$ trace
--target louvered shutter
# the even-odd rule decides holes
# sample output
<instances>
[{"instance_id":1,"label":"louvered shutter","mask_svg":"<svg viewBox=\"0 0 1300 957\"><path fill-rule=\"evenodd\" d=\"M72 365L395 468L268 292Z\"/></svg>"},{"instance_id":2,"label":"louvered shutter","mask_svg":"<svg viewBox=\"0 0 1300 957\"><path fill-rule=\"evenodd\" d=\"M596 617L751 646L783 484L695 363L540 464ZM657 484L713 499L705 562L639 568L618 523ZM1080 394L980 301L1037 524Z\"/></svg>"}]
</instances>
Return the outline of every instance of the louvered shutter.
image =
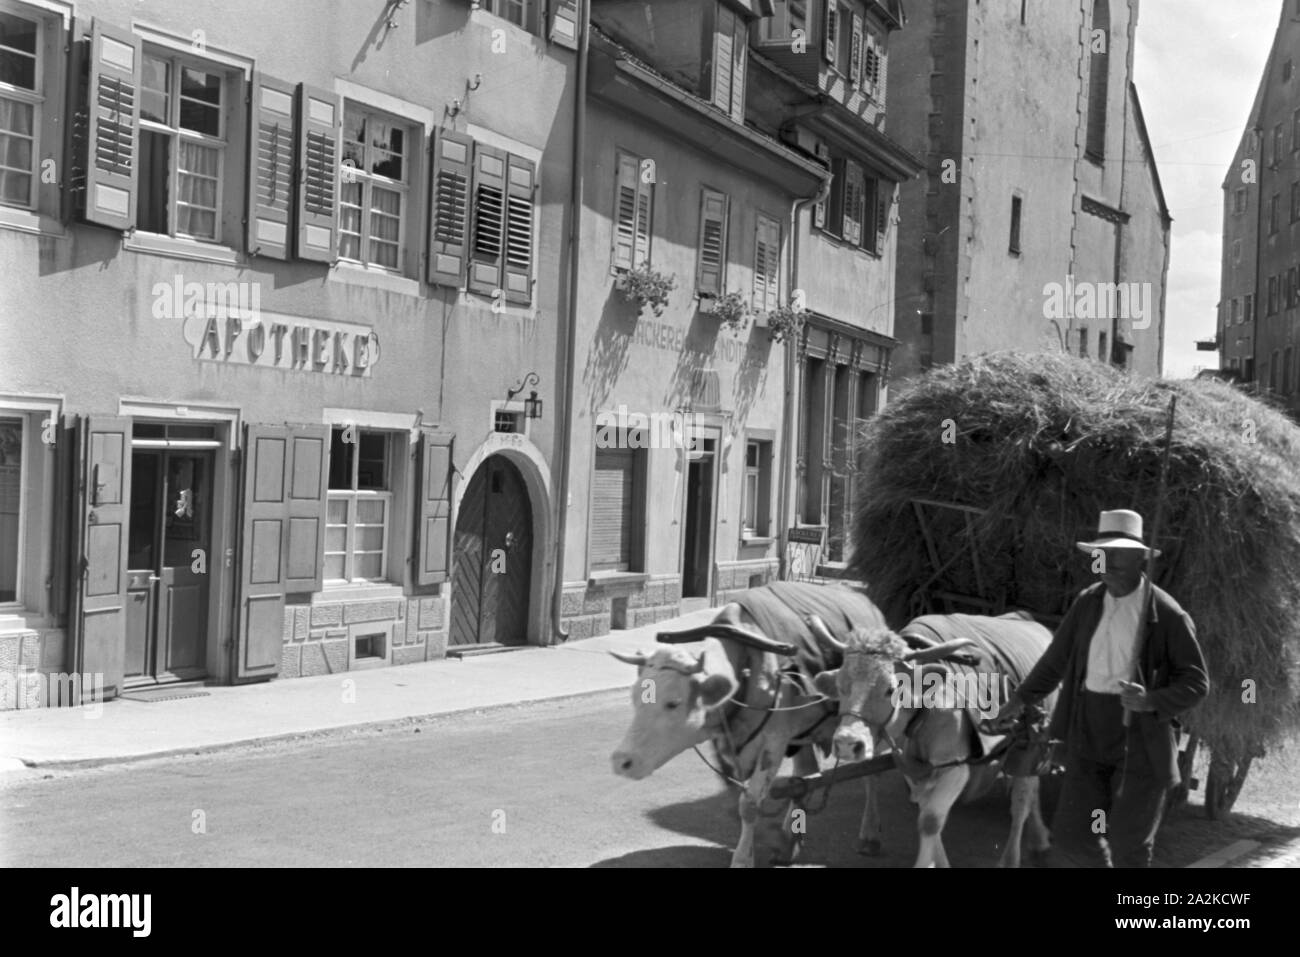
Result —
<instances>
[{"instance_id":1,"label":"louvered shutter","mask_svg":"<svg viewBox=\"0 0 1300 957\"><path fill-rule=\"evenodd\" d=\"M632 557L632 532L635 515L635 451L630 449L597 449L595 469L593 479L590 542L590 560L593 570L630 570Z\"/></svg>"},{"instance_id":2,"label":"louvered shutter","mask_svg":"<svg viewBox=\"0 0 1300 957\"><path fill-rule=\"evenodd\" d=\"M701 204L701 221L697 286L698 293L720 297L723 291L726 241L727 196L710 190L703 190Z\"/></svg>"},{"instance_id":3,"label":"louvered shutter","mask_svg":"<svg viewBox=\"0 0 1300 957\"><path fill-rule=\"evenodd\" d=\"M650 257L650 249L652 230L653 183L646 183L638 176L636 183L636 203L633 258L637 266L648 264Z\"/></svg>"},{"instance_id":4,"label":"louvered shutter","mask_svg":"<svg viewBox=\"0 0 1300 957\"><path fill-rule=\"evenodd\" d=\"M290 256L290 223L293 204L294 124L294 87L290 84L258 73L254 78L251 101L253 134L250 138L249 178L250 196L247 236L247 247L250 254L285 260Z\"/></svg>"},{"instance_id":5,"label":"louvered shutter","mask_svg":"<svg viewBox=\"0 0 1300 957\"><path fill-rule=\"evenodd\" d=\"M892 203L892 185L880 180L876 180L875 199L876 210L875 223L876 231L874 252L883 256L889 224L889 210Z\"/></svg>"},{"instance_id":6,"label":"louvered shutter","mask_svg":"<svg viewBox=\"0 0 1300 957\"><path fill-rule=\"evenodd\" d=\"M741 18L735 17L735 33L733 37L733 47L730 116L737 123L744 124L744 101L748 55L747 30Z\"/></svg>"},{"instance_id":7,"label":"louvered shutter","mask_svg":"<svg viewBox=\"0 0 1300 957\"><path fill-rule=\"evenodd\" d=\"M550 35L551 42L560 44L575 51L578 46L578 5L577 0L559 0L554 5L555 7Z\"/></svg>"},{"instance_id":8,"label":"louvered shutter","mask_svg":"<svg viewBox=\"0 0 1300 957\"><path fill-rule=\"evenodd\" d=\"M871 48L873 56L871 83L873 87L873 95L876 100L883 104L886 100L887 77L886 62L886 49L884 43L879 37L871 36Z\"/></svg>"},{"instance_id":9,"label":"louvered shutter","mask_svg":"<svg viewBox=\"0 0 1300 957\"><path fill-rule=\"evenodd\" d=\"M413 575L415 584L423 586L445 582L449 576L449 554L450 510L455 472L453 454L454 436L425 429L421 434L419 457L420 468L415 545L413 553Z\"/></svg>"},{"instance_id":10,"label":"louvered shutter","mask_svg":"<svg viewBox=\"0 0 1300 957\"><path fill-rule=\"evenodd\" d=\"M756 228L754 291L754 307L761 311L768 311L779 306L780 226L779 221L766 217L759 217Z\"/></svg>"},{"instance_id":11,"label":"louvered shutter","mask_svg":"<svg viewBox=\"0 0 1300 957\"><path fill-rule=\"evenodd\" d=\"M504 290L508 301L526 304L532 301L531 281L534 228L535 167L532 162L510 154L508 162L508 184L506 218L506 242L504 276Z\"/></svg>"},{"instance_id":12,"label":"louvered shutter","mask_svg":"<svg viewBox=\"0 0 1300 957\"><path fill-rule=\"evenodd\" d=\"M716 4L718 22L714 34L712 103L730 114L731 110L734 52L731 28L732 14Z\"/></svg>"},{"instance_id":13,"label":"louvered shutter","mask_svg":"<svg viewBox=\"0 0 1300 957\"><path fill-rule=\"evenodd\" d=\"M829 190L827 197L815 204L813 216L813 223L816 228L825 228L826 224L826 217L827 201L829 198ZM829 152L824 143L818 142L815 147L815 154L822 159L829 159ZM832 173L834 173L834 168L832 164Z\"/></svg>"},{"instance_id":14,"label":"louvered shutter","mask_svg":"<svg viewBox=\"0 0 1300 957\"><path fill-rule=\"evenodd\" d=\"M92 23L90 55L84 112L86 119L84 134L86 153L78 158L85 170L83 215L86 221L122 230L133 229L136 223L139 155L139 96L141 65L141 41L128 31L95 19Z\"/></svg>"},{"instance_id":15,"label":"louvered shutter","mask_svg":"<svg viewBox=\"0 0 1300 957\"><path fill-rule=\"evenodd\" d=\"M340 112L337 96L322 89L299 84L298 147L297 258L330 263L335 262L337 246L337 188Z\"/></svg>"},{"instance_id":16,"label":"louvered shutter","mask_svg":"<svg viewBox=\"0 0 1300 957\"><path fill-rule=\"evenodd\" d=\"M470 171L473 142L470 138L454 132L439 132L435 143L431 195L430 228L430 249L427 276L429 283L460 288L464 282Z\"/></svg>"},{"instance_id":17,"label":"louvered shutter","mask_svg":"<svg viewBox=\"0 0 1300 957\"><path fill-rule=\"evenodd\" d=\"M825 0L823 46L823 53L825 60L832 64L836 62L837 22L837 5L836 0Z\"/></svg>"},{"instance_id":18,"label":"louvered shutter","mask_svg":"<svg viewBox=\"0 0 1300 957\"><path fill-rule=\"evenodd\" d=\"M501 150L475 143L471 208L472 228L469 264L468 287L471 291L491 296L501 287L502 264L504 257L507 154Z\"/></svg>"},{"instance_id":19,"label":"louvered shutter","mask_svg":"<svg viewBox=\"0 0 1300 957\"><path fill-rule=\"evenodd\" d=\"M861 166L852 161L846 161L844 165L843 218L843 238L856 245L862 243L863 191Z\"/></svg>"},{"instance_id":20,"label":"louvered shutter","mask_svg":"<svg viewBox=\"0 0 1300 957\"><path fill-rule=\"evenodd\" d=\"M615 268L628 269L634 265L634 249L639 221L638 165L635 157L620 153L617 157L612 263Z\"/></svg>"},{"instance_id":21,"label":"louvered shutter","mask_svg":"<svg viewBox=\"0 0 1300 957\"><path fill-rule=\"evenodd\" d=\"M852 19L852 35L850 41L850 80L855 87L863 84L862 74L863 62L864 25L862 16L855 12Z\"/></svg>"}]
</instances>

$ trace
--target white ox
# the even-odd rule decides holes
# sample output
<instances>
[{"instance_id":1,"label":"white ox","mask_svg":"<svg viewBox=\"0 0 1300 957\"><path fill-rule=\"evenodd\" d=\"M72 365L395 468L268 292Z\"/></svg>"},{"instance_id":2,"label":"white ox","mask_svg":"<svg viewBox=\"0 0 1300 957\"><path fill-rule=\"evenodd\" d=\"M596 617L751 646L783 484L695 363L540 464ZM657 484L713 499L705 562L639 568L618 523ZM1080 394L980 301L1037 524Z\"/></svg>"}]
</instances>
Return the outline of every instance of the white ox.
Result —
<instances>
[{"instance_id":1,"label":"white ox","mask_svg":"<svg viewBox=\"0 0 1300 957\"><path fill-rule=\"evenodd\" d=\"M738 801L742 828L730 866L751 868L755 862L755 821L788 749L799 748L794 757L796 774L805 775L819 770L813 743L828 755L835 730L836 703L804 688L783 671L785 646L760 635L746 612L734 603L725 606L716 621L689 634L704 638L701 650L693 651L677 645L660 645L649 655L610 654L639 668L632 690L634 720L611 758L614 773L637 780L647 777L673 757L694 746L712 741L728 775L744 784ZM792 817L787 813L783 827L793 857Z\"/></svg>"},{"instance_id":2,"label":"white ox","mask_svg":"<svg viewBox=\"0 0 1300 957\"><path fill-rule=\"evenodd\" d=\"M816 675L816 689L840 702L840 719L832 744L839 761L859 761L872 754L892 749L903 756L900 764L918 809L919 849L915 867L950 866L940 837L951 807L958 799L971 800L988 791L1001 771L997 763L971 765L973 727L964 706L935 706L925 699L907 702L896 691L900 678L919 688L927 674L947 671L937 660L970 642L965 638L916 651L888 628L857 629L846 644L840 643L815 618L810 625L821 630L824 638L844 651L843 667ZM1038 855L1046 851L1050 838L1041 814L1037 776L1011 776L1012 825L999 867L1019 867L1022 833L1027 821L1030 827L1030 849ZM867 806L859 836L859 849L871 854L879 850L880 825L871 778L867 777ZM1043 629L1045 651L1051 634Z\"/></svg>"}]
</instances>

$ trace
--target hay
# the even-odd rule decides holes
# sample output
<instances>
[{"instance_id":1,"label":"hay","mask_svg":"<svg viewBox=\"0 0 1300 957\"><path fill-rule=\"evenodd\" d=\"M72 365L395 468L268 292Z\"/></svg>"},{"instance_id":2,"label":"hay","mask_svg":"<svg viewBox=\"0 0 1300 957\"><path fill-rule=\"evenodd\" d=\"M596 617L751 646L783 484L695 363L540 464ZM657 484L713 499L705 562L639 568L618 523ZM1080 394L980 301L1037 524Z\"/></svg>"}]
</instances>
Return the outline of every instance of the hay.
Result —
<instances>
[{"instance_id":1,"label":"hay","mask_svg":"<svg viewBox=\"0 0 1300 957\"><path fill-rule=\"evenodd\" d=\"M1241 757L1273 744L1300 724L1300 431L1280 413L1218 381L1153 381L1130 377L1109 367L1059 354L997 353L938 369L925 376L866 426L862 470L856 475L853 572L896 628L937 590L997 599L1043 616L1061 615L1079 589L1095 581L1088 556L1073 545L1094 532L1101 509L1133 508L1142 514L1152 535L1169 398L1176 391L1178 404L1155 579L1192 615L1209 668L1213 691L1188 722L1213 748ZM918 497L988 509L969 526L983 575L978 583L969 555L960 558L922 595L916 591L934 572L912 503ZM930 510L940 563L950 559L969 534L961 513ZM1256 703L1243 702L1243 681L1254 681Z\"/></svg>"}]
</instances>

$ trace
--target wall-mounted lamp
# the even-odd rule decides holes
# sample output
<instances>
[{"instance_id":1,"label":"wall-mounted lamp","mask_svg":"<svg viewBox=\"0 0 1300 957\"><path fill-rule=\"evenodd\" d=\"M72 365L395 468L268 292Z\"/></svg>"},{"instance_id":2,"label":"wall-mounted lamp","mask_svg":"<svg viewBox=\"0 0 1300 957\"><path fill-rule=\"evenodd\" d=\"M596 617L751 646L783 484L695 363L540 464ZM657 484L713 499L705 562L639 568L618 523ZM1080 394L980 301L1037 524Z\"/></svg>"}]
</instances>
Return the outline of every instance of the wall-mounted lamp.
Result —
<instances>
[{"instance_id":1,"label":"wall-mounted lamp","mask_svg":"<svg viewBox=\"0 0 1300 957\"><path fill-rule=\"evenodd\" d=\"M531 390L529 398L524 400L525 417L531 419L538 419L542 418L543 401L538 398L537 390ZM537 372L529 372L515 387L507 392L507 401L513 400L515 396L522 392L526 386L539 384L540 380Z\"/></svg>"}]
</instances>

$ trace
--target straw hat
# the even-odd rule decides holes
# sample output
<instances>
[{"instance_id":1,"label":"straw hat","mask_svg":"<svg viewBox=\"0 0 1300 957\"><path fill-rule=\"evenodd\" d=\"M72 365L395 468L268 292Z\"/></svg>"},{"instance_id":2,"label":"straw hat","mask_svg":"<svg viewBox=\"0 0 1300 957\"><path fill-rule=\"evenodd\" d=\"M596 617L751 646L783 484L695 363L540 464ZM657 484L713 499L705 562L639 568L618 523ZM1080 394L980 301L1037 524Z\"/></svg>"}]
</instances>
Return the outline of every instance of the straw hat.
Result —
<instances>
[{"instance_id":1,"label":"straw hat","mask_svg":"<svg viewBox=\"0 0 1300 957\"><path fill-rule=\"evenodd\" d=\"M1158 549L1153 550L1144 541L1142 516L1135 511L1127 510L1110 510L1100 512L1097 536L1095 540L1090 542L1079 541L1075 543L1080 550L1090 553L1095 550L1124 549L1139 550L1143 552L1153 551L1157 557L1160 553Z\"/></svg>"}]
</instances>

